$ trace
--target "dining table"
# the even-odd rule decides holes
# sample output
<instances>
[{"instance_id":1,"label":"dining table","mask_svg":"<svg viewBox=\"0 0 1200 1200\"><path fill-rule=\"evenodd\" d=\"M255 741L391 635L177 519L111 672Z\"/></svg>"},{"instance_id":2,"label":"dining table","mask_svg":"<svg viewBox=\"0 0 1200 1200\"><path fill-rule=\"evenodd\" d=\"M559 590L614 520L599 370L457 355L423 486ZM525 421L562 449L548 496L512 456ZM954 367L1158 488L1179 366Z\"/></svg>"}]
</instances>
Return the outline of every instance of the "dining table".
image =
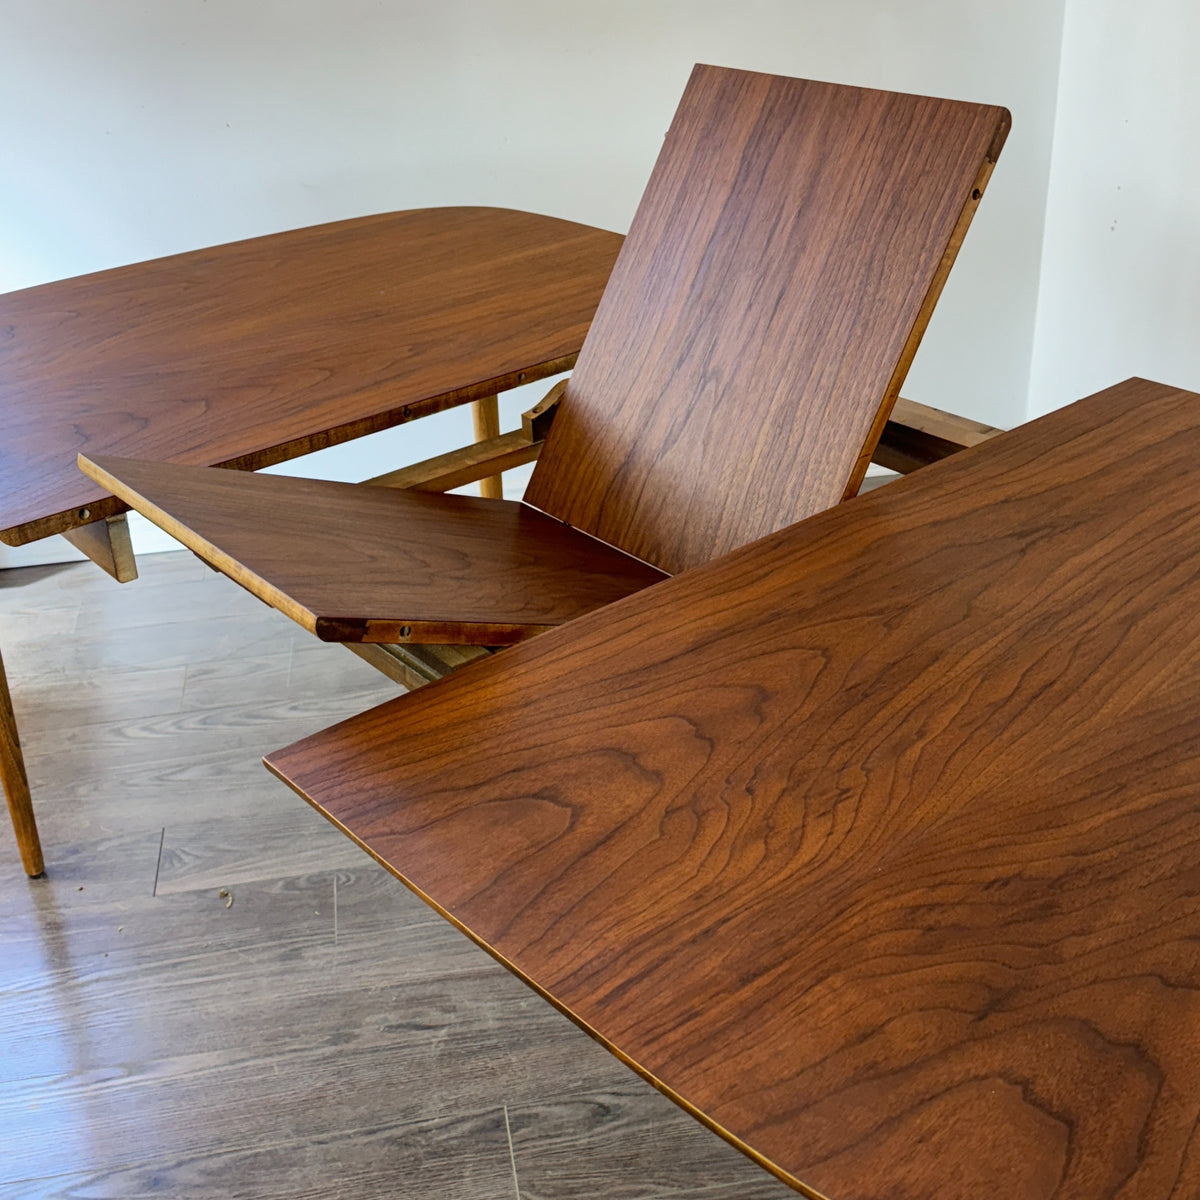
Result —
<instances>
[{"instance_id":1,"label":"dining table","mask_svg":"<svg viewBox=\"0 0 1200 1200\"><path fill-rule=\"evenodd\" d=\"M830 1200L1166 1200L1200 1195L1200 394L1135 378L1081 400L270 754L267 767L457 927L661 1091L803 1195Z\"/></svg>"},{"instance_id":2,"label":"dining table","mask_svg":"<svg viewBox=\"0 0 1200 1200\"><path fill-rule=\"evenodd\" d=\"M623 240L619 234L535 213L487 207L441 207L368 215L182 253L0 295L0 542L17 547L60 533L122 583L137 576L122 504L77 469L79 451L254 470L463 404L473 405L477 434L497 429L497 394L572 367ZM0 659L0 774L26 872L35 877L45 868L9 688Z\"/></svg>"}]
</instances>

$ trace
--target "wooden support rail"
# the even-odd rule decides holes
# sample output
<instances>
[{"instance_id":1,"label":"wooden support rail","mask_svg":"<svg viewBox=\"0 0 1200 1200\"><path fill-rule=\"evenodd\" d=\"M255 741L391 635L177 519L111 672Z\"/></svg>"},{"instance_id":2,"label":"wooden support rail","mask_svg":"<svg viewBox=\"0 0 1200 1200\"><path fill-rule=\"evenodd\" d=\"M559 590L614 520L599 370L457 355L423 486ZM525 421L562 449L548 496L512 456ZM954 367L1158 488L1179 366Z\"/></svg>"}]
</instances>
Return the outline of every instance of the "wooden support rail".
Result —
<instances>
[{"instance_id":1,"label":"wooden support rail","mask_svg":"<svg viewBox=\"0 0 1200 1200\"><path fill-rule=\"evenodd\" d=\"M522 428L462 447L366 480L369 484L432 492L447 491L484 479L490 475L536 460L565 385L559 382L537 406L523 414ZM1002 430L900 397L896 403L872 461L904 475L999 434Z\"/></svg>"},{"instance_id":2,"label":"wooden support rail","mask_svg":"<svg viewBox=\"0 0 1200 1200\"><path fill-rule=\"evenodd\" d=\"M997 435L1001 430L975 421L912 401L900 397L895 405L873 457L874 462L902 474L906 474Z\"/></svg>"}]
</instances>

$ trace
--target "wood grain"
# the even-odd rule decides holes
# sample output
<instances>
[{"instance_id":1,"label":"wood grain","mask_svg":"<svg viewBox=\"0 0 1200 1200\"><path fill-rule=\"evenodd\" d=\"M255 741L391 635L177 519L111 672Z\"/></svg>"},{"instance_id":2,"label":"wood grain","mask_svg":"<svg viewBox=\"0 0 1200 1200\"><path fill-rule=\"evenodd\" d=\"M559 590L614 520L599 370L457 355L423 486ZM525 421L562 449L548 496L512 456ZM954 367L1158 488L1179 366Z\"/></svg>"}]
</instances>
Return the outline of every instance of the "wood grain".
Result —
<instances>
[{"instance_id":1,"label":"wood grain","mask_svg":"<svg viewBox=\"0 0 1200 1200\"><path fill-rule=\"evenodd\" d=\"M120 506L75 470L79 450L254 469L565 370L573 363L621 242L619 235L535 214L487 208L442 208L385 214L307 228L165 258L0 296L0 539L15 546L118 511Z\"/></svg>"},{"instance_id":2,"label":"wood grain","mask_svg":"<svg viewBox=\"0 0 1200 1200\"><path fill-rule=\"evenodd\" d=\"M136 560L133 552L127 519L123 512L64 532L61 536L119 583L128 583L137 578Z\"/></svg>"},{"instance_id":3,"label":"wood grain","mask_svg":"<svg viewBox=\"0 0 1200 1200\"><path fill-rule=\"evenodd\" d=\"M526 494L530 503L673 574L854 495L1007 130L1010 118L1004 109L697 66L680 106Z\"/></svg>"},{"instance_id":4,"label":"wood grain","mask_svg":"<svg viewBox=\"0 0 1200 1200\"><path fill-rule=\"evenodd\" d=\"M509 1106L522 1200L643 1200L767 1200L786 1188L692 1122L439 918L258 766L257 754L394 694L392 686L340 649L319 643L184 552L148 556L138 586L120 589L88 563L0 572L0 640L22 723L22 746L38 777L43 836L52 849L46 877L30 882L19 869L0 871L0 1192L6 1200L77 1197L290 1200L375 1200L401 1192L406 1200L515 1196L501 1106ZM68 645L44 632L51 616L69 611L83 617ZM185 667L144 669L139 663L177 656L183 627L191 632ZM253 648L270 625L287 635L276 654ZM139 751L149 742L172 761L149 762ZM236 895L232 909L217 894L224 885Z\"/></svg>"},{"instance_id":5,"label":"wood grain","mask_svg":"<svg viewBox=\"0 0 1200 1200\"><path fill-rule=\"evenodd\" d=\"M3 788L12 825L25 871L31 878L40 875L44 869L44 860L30 794L13 708L2 657L0 657L0 784Z\"/></svg>"},{"instance_id":6,"label":"wood grain","mask_svg":"<svg viewBox=\"0 0 1200 1200\"><path fill-rule=\"evenodd\" d=\"M486 472L507 470L537 460L567 381L561 381L543 401L523 415L523 428L453 450L367 480L371 484L432 491L445 491L478 481ZM909 473L1002 431L982 423L898 397L871 460L901 473Z\"/></svg>"},{"instance_id":7,"label":"wood grain","mask_svg":"<svg viewBox=\"0 0 1200 1200\"><path fill-rule=\"evenodd\" d=\"M542 446L541 441L531 441L522 429L455 449L363 481L367 484L413 490L443 492L484 479L490 474L526 464L535 460Z\"/></svg>"},{"instance_id":8,"label":"wood grain","mask_svg":"<svg viewBox=\"0 0 1200 1200\"><path fill-rule=\"evenodd\" d=\"M709 68L696 68L585 348L582 367L567 384L528 493L532 505L666 571L681 570L855 492L1007 129L1008 113L1001 109ZM331 641L512 643L628 593L655 576L604 566L585 538L559 531L553 546L568 549L564 577L556 580L550 542L535 552L528 533L518 543L521 563L491 561L469 556L494 549L499 530L481 521L488 509L395 507L389 530L382 498L331 485L257 483L178 468L123 465L88 453L79 460L87 473L266 601ZM428 480L425 465L382 478L389 485ZM402 514L420 511L428 525L423 531ZM475 523L455 529L447 519L454 512ZM475 600L497 603L490 616ZM382 538L377 552L362 534ZM491 420L476 435L495 435Z\"/></svg>"},{"instance_id":9,"label":"wood grain","mask_svg":"<svg viewBox=\"0 0 1200 1200\"><path fill-rule=\"evenodd\" d=\"M663 573L517 502L99 457L80 463L104 487L148 515L195 552L323 640L505 645L538 633L664 578Z\"/></svg>"},{"instance_id":10,"label":"wood grain","mask_svg":"<svg viewBox=\"0 0 1200 1200\"><path fill-rule=\"evenodd\" d=\"M267 764L439 909L670 1095L801 1190L841 1200L1020 1197L1024 1200L1182 1200L1200 1193L1200 893L1196 881L1200 775L1200 396L1135 379L992 440L270 756Z\"/></svg>"},{"instance_id":11,"label":"wood grain","mask_svg":"<svg viewBox=\"0 0 1200 1200\"><path fill-rule=\"evenodd\" d=\"M477 399L471 405L474 436L476 443L487 443L500 436L500 423L498 397L494 395ZM479 480L479 494L486 498L503 499L503 477L498 473Z\"/></svg>"},{"instance_id":12,"label":"wood grain","mask_svg":"<svg viewBox=\"0 0 1200 1200\"><path fill-rule=\"evenodd\" d=\"M520 1200L794 1200L794 1191L742 1159L743 1171L734 1173L732 1161L741 1157L730 1147L712 1136L702 1146L696 1138L684 1138L678 1110L671 1114L670 1102L629 1075L606 1090L559 1094L533 1105L508 1107ZM656 1131L652 1145L646 1146L646 1130Z\"/></svg>"}]
</instances>

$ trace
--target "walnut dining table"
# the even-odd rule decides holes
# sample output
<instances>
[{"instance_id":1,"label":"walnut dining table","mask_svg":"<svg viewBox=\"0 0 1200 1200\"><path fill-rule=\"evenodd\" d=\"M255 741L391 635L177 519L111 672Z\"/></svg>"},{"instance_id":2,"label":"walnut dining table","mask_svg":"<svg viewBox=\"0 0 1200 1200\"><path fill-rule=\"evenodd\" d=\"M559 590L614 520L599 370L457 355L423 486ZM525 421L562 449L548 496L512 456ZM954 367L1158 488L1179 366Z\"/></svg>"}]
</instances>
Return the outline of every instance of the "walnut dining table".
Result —
<instances>
[{"instance_id":1,"label":"walnut dining table","mask_svg":"<svg viewBox=\"0 0 1200 1200\"><path fill-rule=\"evenodd\" d=\"M15 547L60 533L123 582L136 575L121 506L76 468L78 451L98 451L177 462L255 469L465 403L477 405L477 428L495 424L495 394L571 368L621 245L621 235L554 218L495 208L437 208L368 216L218 246L0 295L0 541ZM27 873L37 875L44 867L9 691L0 660L0 775Z\"/></svg>"},{"instance_id":2,"label":"walnut dining table","mask_svg":"<svg viewBox=\"0 0 1200 1200\"><path fill-rule=\"evenodd\" d=\"M423 898L662 1091L804 1194L834 1200L1184 1200L1200 1193L1200 394L1134 379L1044 417L269 755L267 765Z\"/></svg>"}]
</instances>

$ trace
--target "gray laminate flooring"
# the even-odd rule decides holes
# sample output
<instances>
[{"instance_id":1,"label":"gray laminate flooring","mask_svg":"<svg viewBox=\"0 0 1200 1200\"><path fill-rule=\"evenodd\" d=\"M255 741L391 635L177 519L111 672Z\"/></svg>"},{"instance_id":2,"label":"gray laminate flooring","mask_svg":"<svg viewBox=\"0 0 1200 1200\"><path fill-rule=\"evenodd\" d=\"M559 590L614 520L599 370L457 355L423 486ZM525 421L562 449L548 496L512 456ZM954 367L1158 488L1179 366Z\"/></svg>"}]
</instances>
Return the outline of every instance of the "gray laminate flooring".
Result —
<instances>
[{"instance_id":1,"label":"gray laminate flooring","mask_svg":"<svg viewBox=\"0 0 1200 1200\"><path fill-rule=\"evenodd\" d=\"M424 1198L478 1200L687 1197L696 1200L766 1200L794 1194L656 1093L411 895L262 768L258 756L396 693L395 687L342 648L322 645L187 554L147 556L139 581L121 588L89 564L0 571L0 634L48 862L45 879L25 879L7 828L0 839L0 1192L3 1198Z\"/></svg>"}]
</instances>

